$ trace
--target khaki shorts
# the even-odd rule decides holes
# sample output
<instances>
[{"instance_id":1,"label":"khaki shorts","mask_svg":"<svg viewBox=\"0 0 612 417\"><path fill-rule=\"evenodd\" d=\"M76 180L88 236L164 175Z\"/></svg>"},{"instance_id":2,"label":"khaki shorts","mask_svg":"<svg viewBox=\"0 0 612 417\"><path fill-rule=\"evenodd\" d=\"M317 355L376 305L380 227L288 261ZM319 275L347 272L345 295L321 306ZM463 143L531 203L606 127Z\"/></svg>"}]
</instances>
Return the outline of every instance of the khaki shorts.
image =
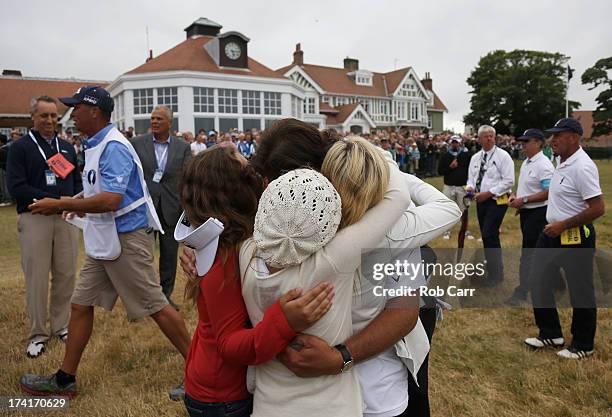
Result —
<instances>
[{"instance_id":1,"label":"khaki shorts","mask_svg":"<svg viewBox=\"0 0 612 417\"><path fill-rule=\"evenodd\" d=\"M100 306L111 312L119 296L122 300L129 320L134 320L154 314L164 308L168 302L156 277L154 266L153 246L154 240L152 233L147 234L143 228L135 231L126 233L118 233L122 249L121 254L116 260L111 261L94 259L87 256L80 273L80 277L73 294L71 302L78 305L89 306Z\"/></svg>"},{"instance_id":2,"label":"khaki shorts","mask_svg":"<svg viewBox=\"0 0 612 417\"><path fill-rule=\"evenodd\" d=\"M456 186L444 185L443 190L443 194L458 205L459 209L463 212L469 205L469 201L463 199L466 195L465 187L460 186Z\"/></svg>"}]
</instances>

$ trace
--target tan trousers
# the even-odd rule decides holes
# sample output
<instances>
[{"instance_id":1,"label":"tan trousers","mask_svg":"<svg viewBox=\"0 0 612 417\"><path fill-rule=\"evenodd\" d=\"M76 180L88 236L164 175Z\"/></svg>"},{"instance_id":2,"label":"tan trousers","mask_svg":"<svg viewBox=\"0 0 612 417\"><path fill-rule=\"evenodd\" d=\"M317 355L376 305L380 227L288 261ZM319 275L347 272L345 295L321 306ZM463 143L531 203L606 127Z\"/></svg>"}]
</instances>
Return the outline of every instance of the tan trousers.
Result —
<instances>
[{"instance_id":1,"label":"tan trousers","mask_svg":"<svg viewBox=\"0 0 612 417\"><path fill-rule=\"evenodd\" d=\"M79 230L62 219L60 215L47 216L28 213L19 214L18 229L21 252L22 268L25 276L27 309L31 322L30 340L46 340L51 336L46 326L47 318L47 307L49 295L49 273L51 272L50 314L51 334L57 335L67 328L70 311L70 301L74 286L78 252Z\"/></svg>"}]
</instances>

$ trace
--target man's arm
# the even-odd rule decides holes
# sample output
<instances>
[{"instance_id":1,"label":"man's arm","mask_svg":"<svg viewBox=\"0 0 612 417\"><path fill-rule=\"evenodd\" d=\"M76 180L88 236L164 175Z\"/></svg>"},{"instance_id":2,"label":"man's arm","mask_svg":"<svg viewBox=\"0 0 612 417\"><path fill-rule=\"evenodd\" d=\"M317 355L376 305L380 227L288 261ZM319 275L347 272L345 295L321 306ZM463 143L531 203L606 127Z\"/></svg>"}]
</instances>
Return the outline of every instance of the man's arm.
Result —
<instances>
[{"instance_id":1,"label":"man's arm","mask_svg":"<svg viewBox=\"0 0 612 417\"><path fill-rule=\"evenodd\" d=\"M417 322L419 311L419 307L407 307L419 301L417 297L400 297L391 300L383 311L363 329L346 341L345 345L351 354L354 363L362 362L383 352L391 347L414 328ZM298 335L290 347L277 357L290 370L299 377L315 377L325 375L331 375L340 373L343 366L343 361L340 351L330 346L323 340L313 335Z\"/></svg>"},{"instance_id":2,"label":"man's arm","mask_svg":"<svg viewBox=\"0 0 612 417\"><path fill-rule=\"evenodd\" d=\"M7 161L6 165L7 185L10 194L20 202L27 202L47 197L54 198L59 198L59 194L46 191L29 185L26 163L27 162L26 151L23 144L17 142L12 144L8 149ZM40 157L37 152L36 157Z\"/></svg>"},{"instance_id":3,"label":"man's arm","mask_svg":"<svg viewBox=\"0 0 612 417\"><path fill-rule=\"evenodd\" d=\"M102 192L91 197L75 199L67 197L59 199L49 198L45 198L41 200L36 200L28 206L33 214L38 214L49 215L62 213L64 211L68 212L89 213L101 213L114 211L118 209L122 199L122 195L118 193L106 192Z\"/></svg>"},{"instance_id":4,"label":"man's arm","mask_svg":"<svg viewBox=\"0 0 612 417\"><path fill-rule=\"evenodd\" d=\"M601 195L586 200L588 207L577 215L563 221L554 222L546 225L544 229L545 234L550 237L557 237L565 230L574 227L591 223L596 219L602 216L605 212L605 208L604 201Z\"/></svg>"}]
</instances>

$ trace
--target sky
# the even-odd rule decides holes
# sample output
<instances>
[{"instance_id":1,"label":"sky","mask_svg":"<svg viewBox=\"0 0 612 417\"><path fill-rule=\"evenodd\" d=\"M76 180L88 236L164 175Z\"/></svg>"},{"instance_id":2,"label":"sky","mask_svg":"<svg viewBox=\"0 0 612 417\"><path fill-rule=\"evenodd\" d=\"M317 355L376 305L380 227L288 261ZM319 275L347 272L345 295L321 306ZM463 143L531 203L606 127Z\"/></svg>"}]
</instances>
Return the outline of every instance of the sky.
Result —
<instances>
[{"instance_id":1,"label":"sky","mask_svg":"<svg viewBox=\"0 0 612 417\"><path fill-rule=\"evenodd\" d=\"M249 37L249 56L275 70L290 63L296 43L301 42L305 63L341 67L346 55L359 60L359 67L380 73L411 65L420 77L429 72L433 80L433 88L449 110L445 117L445 126L463 132L462 118L470 109L467 79L481 57L494 50L527 49L561 53L570 57L569 63L576 71L570 83L569 98L581 102L583 109L594 109L597 90L590 91L580 83L580 75L600 58L612 56L612 3L608 0L528 0L501 1L487 0L411 0L407 1L375 0L245 1L203 1L191 0L174 2L153 0L117 1L66 0L61 2L4 0L2 6L4 19L0 31L0 68L21 70L24 76L89 79L112 81L125 72L143 63L147 55L147 43L156 56L185 40L184 28L200 17L206 17L222 25L222 31L238 31Z\"/></svg>"}]
</instances>

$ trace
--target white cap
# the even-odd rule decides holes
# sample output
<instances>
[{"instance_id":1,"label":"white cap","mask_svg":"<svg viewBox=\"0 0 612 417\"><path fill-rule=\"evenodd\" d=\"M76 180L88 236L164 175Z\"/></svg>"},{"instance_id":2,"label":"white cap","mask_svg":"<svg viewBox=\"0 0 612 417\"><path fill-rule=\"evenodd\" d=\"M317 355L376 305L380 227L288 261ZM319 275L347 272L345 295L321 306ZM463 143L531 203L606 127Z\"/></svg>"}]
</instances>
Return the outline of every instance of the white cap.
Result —
<instances>
[{"instance_id":1,"label":"white cap","mask_svg":"<svg viewBox=\"0 0 612 417\"><path fill-rule=\"evenodd\" d=\"M281 268L298 265L329 242L335 234L341 219L341 202L338 193L326 177L312 169L296 169L285 174L270 183L261 196L255 220L253 237L258 249L258 256L265 260L272 267Z\"/></svg>"},{"instance_id":2,"label":"white cap","mask_svg":"<svg viewBox=\"0 0 612 417\"><path fill-rule=\"evenodd\" d=\"M183 212L175 228L174 237L177 242L181 242L186 246L195 250L196 260L196 267L198 276L203 276L209 271L214 261L216 254L220 235L224 229L223 223L214 218L210 218L196 229L191 226L188 220L185 216L185 212Z\"/></svg>"},{"instance_id":3,"label":"white cap","mask_svg":"<svg viewBox=\"0 0 612 417\"><path fill-rule=\"evenodd\" d=\"M461 137L457 135L452 135L454 136L451 136L448 142L450 145L453 141L454 142L462 143L462 139Z\"/></svg>"}]
</instances>

